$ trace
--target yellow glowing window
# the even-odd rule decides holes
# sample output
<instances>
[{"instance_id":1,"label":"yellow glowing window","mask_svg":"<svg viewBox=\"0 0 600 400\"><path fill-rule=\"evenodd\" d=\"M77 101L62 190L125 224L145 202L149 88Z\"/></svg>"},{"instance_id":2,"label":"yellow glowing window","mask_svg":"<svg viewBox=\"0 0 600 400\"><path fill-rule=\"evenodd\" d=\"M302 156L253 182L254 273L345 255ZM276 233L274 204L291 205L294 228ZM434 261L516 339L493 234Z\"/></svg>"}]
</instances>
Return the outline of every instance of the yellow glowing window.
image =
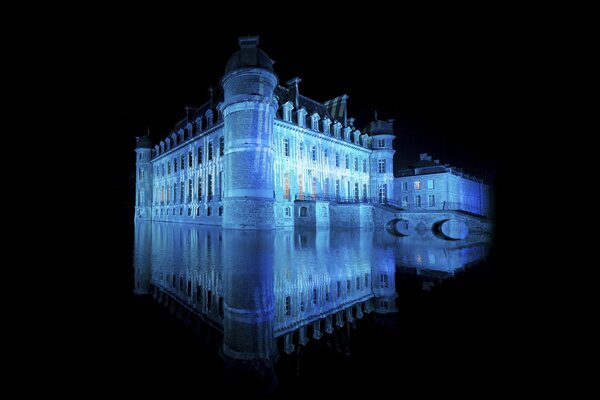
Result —
<instances>
[{"instance_id":1,"label":"yellow glowing window","mask_svg":"<svg viewBox=\"0 0 600 400\"><path fill-rule=\"evenodd\" d=\"M417 190L421 189L421 182L419 181L415 181L414 184L414 189Z\"/></svg>"}]
</instances>

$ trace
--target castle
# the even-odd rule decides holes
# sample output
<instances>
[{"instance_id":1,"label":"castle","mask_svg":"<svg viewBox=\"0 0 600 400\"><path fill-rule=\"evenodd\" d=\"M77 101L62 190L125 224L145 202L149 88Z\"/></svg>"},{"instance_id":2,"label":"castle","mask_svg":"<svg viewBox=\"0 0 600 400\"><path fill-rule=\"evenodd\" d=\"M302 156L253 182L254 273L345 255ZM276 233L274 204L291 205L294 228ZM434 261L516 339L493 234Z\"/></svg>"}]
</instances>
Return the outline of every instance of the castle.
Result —
<instances>
[{"instance_id":1,"label":"castle","mask_svg":"<svg viewBox=\"0 0 600 400\"><path fill-rule=\"evenodd\" d=\"M354 119L347 116L346 94L325 102L318 102L300 94L298 77L287 81L286 87L281 86L273 68L273 62L258 46L258 37L241 37L239 41L240 48L228 61L221 81L222 93L200 107L187 107L187 116L177 124L169 136L153 147L148 135L136 139L136 185L135 220L185 222L235 228L259 229L292 226L339 226L358 227L373 226L372 203L386 203L394 197L393 154L393 120L371 122L361 131L354 126Z\"/></svg>"}]
</instances>

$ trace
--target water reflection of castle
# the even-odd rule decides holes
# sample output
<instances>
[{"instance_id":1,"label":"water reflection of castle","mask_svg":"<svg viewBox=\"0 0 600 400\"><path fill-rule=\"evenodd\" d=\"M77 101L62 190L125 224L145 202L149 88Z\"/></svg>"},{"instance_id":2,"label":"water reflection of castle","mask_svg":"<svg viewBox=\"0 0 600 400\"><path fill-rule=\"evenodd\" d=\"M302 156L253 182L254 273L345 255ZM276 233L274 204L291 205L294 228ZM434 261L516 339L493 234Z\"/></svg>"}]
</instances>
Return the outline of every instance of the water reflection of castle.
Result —
<instances>
[{"instance_id":1,"label":"water reflection of castle","mask_svg":"<svg viewBox=\"0 0 600 400\"><path fill-rule=\"evenodd\" d=\"M135 278L135 294L152 294L160 302L176 308L183 318L198 317L223 333L223 355L235 360L261 360L269 362L275 360L280 349L290 354L295 348L358 319L371 312L384 314L396 312L395 266L415 269L424 275L426 271L440 271L447 274L486 255L487 247L479 243L451 242L432 237L415 241L407 237L395 237L380 230L312 230L244 231L188 225L137 221L136 225L134 258Z\"/></svg>"}]
</instances>

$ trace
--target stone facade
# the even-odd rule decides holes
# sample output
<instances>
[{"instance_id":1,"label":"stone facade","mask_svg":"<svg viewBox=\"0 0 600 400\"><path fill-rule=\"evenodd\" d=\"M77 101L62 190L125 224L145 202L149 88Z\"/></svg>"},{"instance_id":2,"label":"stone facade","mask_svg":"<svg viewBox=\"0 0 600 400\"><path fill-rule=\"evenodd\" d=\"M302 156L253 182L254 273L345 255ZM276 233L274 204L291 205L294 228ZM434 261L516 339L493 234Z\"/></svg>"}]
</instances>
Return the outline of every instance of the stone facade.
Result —
<instances>
[{"instance_id":1,"label":"stone facade","mask_svg":"<svg viewBox=\"0 0 600 400\"><path fill-rule=\"evenodd\" d=\"M346 95L321 103L299 94L299 77L288 81L285 88L280 85L267 55L257 47L258 37L240 38L240 50L230 58L221 82L222 93L203 105L197 108L187 107L187 117L178 123L170 135L152 148L148 135L137 139L136 150L137 162L135 220L186 222L222 226L228 228L254 229L307 225L307 219L299 220L301 208L294 205L295 201L313 202L313 209L330 209L341 204L348 208L357 207L358 226L371 226L372 222L361 203L386 202L393 198L394 188L393 164L393 121L374 120L361 131L354 126L354 118L347 118ZM316 226L335 226L340 219L332 219L328 210L326 219L318 212L312 219Z\"/></svg>"},{"instance_id":2,"label":"stone facade","mask_svg":"<svg viewBox=\"0 0 600 400\"><path fill-rule=\"evenodd\" d=\"M483 216L489 216L490 212L489 205L489 186L484 184L481 180L463 173L461 169L440 164L438 160L431 161L431 156L424 153L420 155L420 160L408 169L399 171L399 176L394 179L394 203L405 209L413 211L453 210L464 211Z\"/></svg>"}]
</instances>

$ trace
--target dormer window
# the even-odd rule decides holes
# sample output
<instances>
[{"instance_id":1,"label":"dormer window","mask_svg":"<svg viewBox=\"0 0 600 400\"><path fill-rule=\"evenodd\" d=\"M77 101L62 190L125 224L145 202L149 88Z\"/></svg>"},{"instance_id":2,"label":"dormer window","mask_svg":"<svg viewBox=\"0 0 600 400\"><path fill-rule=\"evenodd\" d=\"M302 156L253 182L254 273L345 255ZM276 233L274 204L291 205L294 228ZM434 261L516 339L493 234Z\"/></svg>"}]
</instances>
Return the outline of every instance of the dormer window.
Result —
<instances>
[{"instance_id":1,"label":"dormer window","mask_svg":"<svg viewBox=\"0 0 600 400\"><path fill-rule=\"evenodd\" d=\"M293 105L291 101L289 101L282 105L283 111L283 117L285 121L290 122L292 121L292 113Z\"/></svg>"},{"instance_id":2,"label":"dormer window","mask_svg":"<svg viewBox=\"0 0 600 400\"><path fill-rule=\"evenodd\" d=\"M383 139L379 139L378 142L378 147L382 148L385 147L385 140Z\"/></svg>"},{"instance_id":3,"label":"dormer window","mask_svg":"<svg viewBox=\"0 0 600 400\"><path fill-rule=\"evenodd\" d=\"M318 131L319 129L319 123L318 123L320 118L318 114L317 113L313 113L311 116L311 129L315 131Z\"/></svg>"}]
</instances>

